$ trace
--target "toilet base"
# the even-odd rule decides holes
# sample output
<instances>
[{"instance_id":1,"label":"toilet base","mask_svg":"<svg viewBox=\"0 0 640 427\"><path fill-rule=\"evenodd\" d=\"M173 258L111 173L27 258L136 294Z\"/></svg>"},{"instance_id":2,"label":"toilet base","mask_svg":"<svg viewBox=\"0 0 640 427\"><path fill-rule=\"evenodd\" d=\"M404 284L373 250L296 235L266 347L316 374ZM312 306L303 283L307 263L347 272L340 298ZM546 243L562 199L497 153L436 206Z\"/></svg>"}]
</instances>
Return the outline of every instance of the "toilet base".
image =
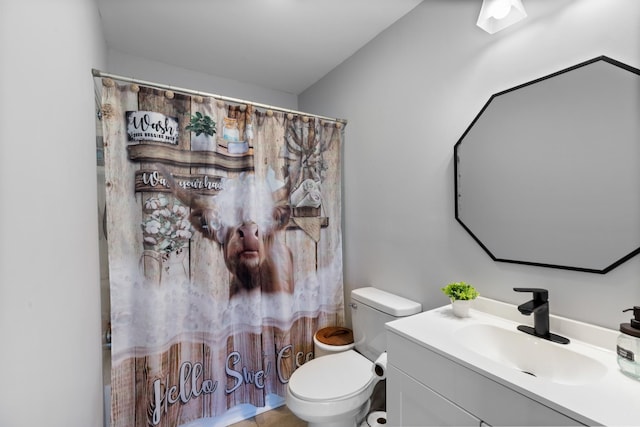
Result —
<instances>
[{"instance_id":1,"label":"toilet base","mask_svg":"<svg viewBox=\"0 0 640 427\"><path fill-rule=\"evenodd\" d=\"M287 388L286 404L289 410L299 418L307 422L308 427L358 427L365 419L371 407L371 402L369 398L376 381L373 381L361 395L361 400L358 399L349 401L340 402L339 406L334 405L338 402L328 402L324 404L320 402L313 402L313 403L302 401L291 395Z\"/></svg>"},{"instance_id":2,"label":"toilet base","mask_svg":"<svg viewBox=\"0 0 640 427\"><path fill-rule=\"evenodd\" d=\"M347 424L346 425L344 421L336 421L338 422L326 423L314 423L310 422L306 424L309 427L358 427L356 423L355 422L351 424Z\"/></svg>"},{"instance_id":3,"label":"toilet base","mask_svg":"<svg viewBox=\"0 0 640 427\"><path fill-rule=\"evenodd\" d=\"M309 427L359 427L363 422L367 423L365 418L370 408L370 402L367 402L355 416L347 417L346 418L330 422L308 422L307 425Z\"/></svg>"}]
</instances>

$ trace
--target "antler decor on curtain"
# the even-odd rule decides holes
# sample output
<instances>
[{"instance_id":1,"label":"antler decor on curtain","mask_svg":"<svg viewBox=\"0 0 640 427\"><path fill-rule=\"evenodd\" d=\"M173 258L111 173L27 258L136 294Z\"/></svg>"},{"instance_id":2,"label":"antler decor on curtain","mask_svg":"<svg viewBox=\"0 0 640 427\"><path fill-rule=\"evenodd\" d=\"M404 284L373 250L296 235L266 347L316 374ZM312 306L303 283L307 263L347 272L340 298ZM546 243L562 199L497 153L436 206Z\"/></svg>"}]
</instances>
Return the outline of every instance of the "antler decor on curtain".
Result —
<instances>
[{"instance_id":1,"label":"antler decor on curtain","mask_svg":"<svg viewBox=\"0 0 640 427\"><path fill-rule=\"evenodd\" d=\"M320 215L322 204L322 184L330 168L335 168L336 166L325 153L329 153L335 141L333 137L334 131L341 128L340 122L334 126L325 126L326 123L311 121L306 116L301 120L287 120L284 150L283 156L288 160L288 174L292 184L291 199L294 215L292 220L316 242L320 241L320 230L324 223Z\"/></svg>"},{"instance_id":2,"label":"antler decor on curtain","mask_svg":"<svg viewBox=\"0 0 640 427\"><path fill-rule=\"evenodd\" d=\"M200 419L224 420L229 409L244 402L259 407L282 404L288 378L296 368L313 357L313 335L318 328L344 324L341 239L340 154L343 135L343 123L300 114L230 102L220 99L105 78L97 82L103 95L101 100L111 305L111 425L115 427L146 426L181 426Z\"/></svg>"}]
</instances>

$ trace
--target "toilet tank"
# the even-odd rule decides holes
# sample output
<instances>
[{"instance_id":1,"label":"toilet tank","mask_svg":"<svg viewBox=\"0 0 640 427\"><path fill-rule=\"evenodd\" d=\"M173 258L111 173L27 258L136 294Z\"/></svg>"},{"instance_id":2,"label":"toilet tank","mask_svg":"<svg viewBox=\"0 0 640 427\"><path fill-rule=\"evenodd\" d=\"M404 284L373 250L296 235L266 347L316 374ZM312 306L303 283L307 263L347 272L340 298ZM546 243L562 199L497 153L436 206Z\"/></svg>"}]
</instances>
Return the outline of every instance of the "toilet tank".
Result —
<instances>
[{"instance_id":1,"label":"toilet tank","mask_svg":"<svg viewBox=\"0 0 640 427\"><path fill-rule=\"evenodd\" d=\"M365 287L352 290L350 303L355 346L356 350L373 362L382 353L386 351L386 332L384 324L395 319L419 313L422 309L421 304L385 291L372 287Z\"/></svg>"}]
</instances>

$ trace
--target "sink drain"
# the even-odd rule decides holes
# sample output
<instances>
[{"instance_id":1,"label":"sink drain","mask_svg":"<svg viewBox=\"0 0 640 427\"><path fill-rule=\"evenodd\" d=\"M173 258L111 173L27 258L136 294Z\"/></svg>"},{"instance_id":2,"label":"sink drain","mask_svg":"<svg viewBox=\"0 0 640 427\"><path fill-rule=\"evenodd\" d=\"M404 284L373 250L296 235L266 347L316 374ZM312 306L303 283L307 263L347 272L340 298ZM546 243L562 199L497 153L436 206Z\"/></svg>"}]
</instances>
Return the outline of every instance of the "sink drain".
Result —
<instances>
[{"instance_id":1,"label":"sink drain","mask_svg":"<svg viewBox=\"0 0 640 427\"><path fill-rule=\"evenodd\" d=\"M522 370L521 372L522 372L528 375L535 377L537 377L534 373L527 371Z\"/></svg>"}]
</instances>

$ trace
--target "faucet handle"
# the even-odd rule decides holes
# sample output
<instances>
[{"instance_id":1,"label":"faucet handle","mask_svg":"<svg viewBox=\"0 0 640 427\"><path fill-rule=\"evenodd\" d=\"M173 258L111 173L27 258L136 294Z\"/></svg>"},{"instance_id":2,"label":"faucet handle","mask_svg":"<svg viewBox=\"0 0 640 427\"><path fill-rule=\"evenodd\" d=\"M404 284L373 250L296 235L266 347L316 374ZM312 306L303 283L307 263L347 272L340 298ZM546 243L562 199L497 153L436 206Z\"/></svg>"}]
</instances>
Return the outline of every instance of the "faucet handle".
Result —
<instances>
[{"instance_id":1,"label":"faucet handle","mask_svg":"<svg viewBox=\"0 0 640 427\"><path fill-rule=\"evenodd\" d=\"M537 288L522 288L516 287L512 289L517 292L531 292L533 293L533 297L535 302L543 303L548 301L548 291L547 289Z\"/></svg>"}]
</instances>

